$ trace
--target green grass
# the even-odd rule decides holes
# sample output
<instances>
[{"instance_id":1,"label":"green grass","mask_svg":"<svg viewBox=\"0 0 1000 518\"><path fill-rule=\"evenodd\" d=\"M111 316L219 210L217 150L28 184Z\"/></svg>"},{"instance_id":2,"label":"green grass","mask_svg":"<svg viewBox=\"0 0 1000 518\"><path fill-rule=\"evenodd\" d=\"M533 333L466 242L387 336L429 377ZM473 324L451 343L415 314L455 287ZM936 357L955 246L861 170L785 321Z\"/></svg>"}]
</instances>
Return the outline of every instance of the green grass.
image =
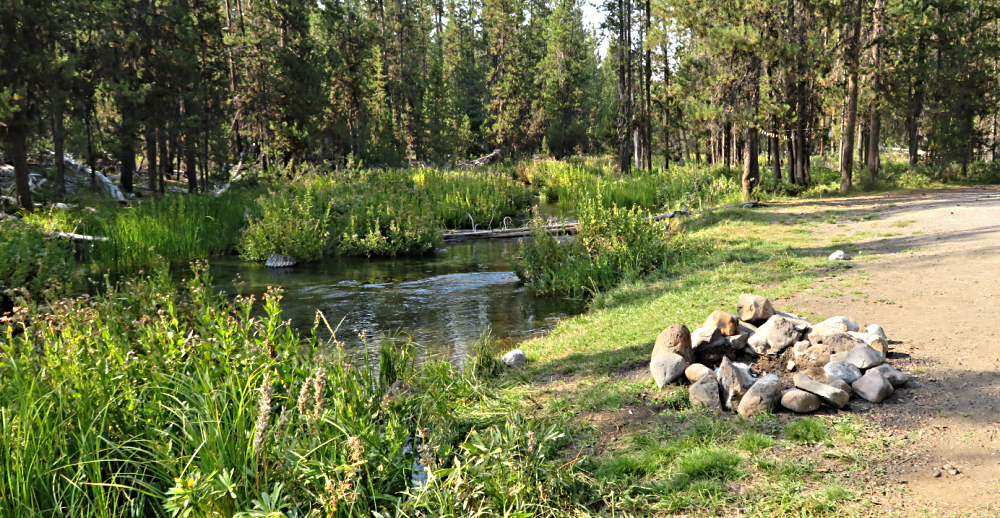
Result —
<instances>
[{"instance_id":1,"label":"green grass","mask_svg":"<svg viewBox=\"0 0 1000 518\"><path fill-rule=\"evenodd\" d=\"M916 222L916 220L906 220L904 221L898 221L891 224L892 227L904 228Z\"/></svg>"},{"instance_id":2,"label":"green grass","mask_svg":"<svg viewBox=\"0 0 1000 518\"><path fill-rule=\"evenodd\" d=\"M805 417L788 423L783 430L783 435L790 440L801 443L810 444L819 443L828 437L828 431L826 423L822 419L815 417Z\"/></svg>"}]
</instances>

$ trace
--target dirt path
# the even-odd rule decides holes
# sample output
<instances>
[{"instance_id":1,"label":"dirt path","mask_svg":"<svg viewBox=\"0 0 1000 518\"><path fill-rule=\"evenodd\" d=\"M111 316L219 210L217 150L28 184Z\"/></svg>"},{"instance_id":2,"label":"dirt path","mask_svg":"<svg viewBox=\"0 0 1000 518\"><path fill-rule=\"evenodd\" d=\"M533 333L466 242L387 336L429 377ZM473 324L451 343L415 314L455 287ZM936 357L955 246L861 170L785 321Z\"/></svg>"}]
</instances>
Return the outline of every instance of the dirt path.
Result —
<instances>
[{"instance_id":1,"label":"dirt path","mask_svg":"<svg viewBox=\"0 0 1000 518\"><path fill-rule=\"evenodd\" d=\"M854 317L862 325L881 323L891 340L891 363L913 377L907 389L899 390L881 406L854 405L856 411L866 412L865 419L882 424L884 449L878 456L889 460L871 470L871 498L876 508L903 516L1000 516L1000 334L993 319L1000 314L1000 188L980 187L779 205L776 210L789 215L788 223L802 224L816 239L803 239L809 243L829 243L859 256L851 263L853 268L817 284L815 288L774 304L818 319L840 314ZM956 476L941 468L949 463L960 471ZM811 253L828 254L831 248L817 246Z\"/></svg>"}]
</instances>

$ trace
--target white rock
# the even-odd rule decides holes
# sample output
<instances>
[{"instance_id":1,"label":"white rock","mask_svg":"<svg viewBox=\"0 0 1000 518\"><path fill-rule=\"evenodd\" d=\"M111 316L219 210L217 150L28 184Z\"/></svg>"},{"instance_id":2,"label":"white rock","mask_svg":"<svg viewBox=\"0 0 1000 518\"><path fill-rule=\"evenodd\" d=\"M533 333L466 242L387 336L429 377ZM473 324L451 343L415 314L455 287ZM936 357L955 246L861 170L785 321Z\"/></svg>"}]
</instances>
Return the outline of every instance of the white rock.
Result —
<instances>
[{"instance_id":1,"label":"white rock","mask_svg":"<svg viewBox=\"0 0 1000 518\"><path fill-rule=\"evenodd\" d=\"M861 377L862 373L858 367L852 364L838 361L839 362L828 362L823 368L828 377L835 377L844 381L849 385Z\"/></svg>"},{"instance_id":2,"label":"white rock","mask_svg":"<svg viewBox=\"0 0 1000 518\"><path fill-rule=\"evenodd\" d=\"M505 354L502 358L502 361L506 364L513 367L521 367L525 363L526 359L526 355L523 350L518 349L514 349Z\"/></svg>"},{"instance_id":3,"label":"white rock","mask_svg":"<svg viewBox=\"0 0 1000 518\"><path fill-rule=\"evenodd\" d=\"M658 387L662 389L665 386L675 381L683 375L686 368L690 365L684 358L677 354L673 353L665 353L657 356L650 361L650 371Z\"/></svg>"},{"instance_id":4,"label":"white rock","mask_svg":"<svg viewBox=\"0 0 1000 518\"><path fill-rule=\"evenodd\" d=\"M876 324L872 324L867 327L866 331L871 334L875 334L879 336L888 342L888 339L883 329L880 325Z\"/></svg>"},{"instance_id":5,"label":"white rock","mask_svg":"<svg viewBox=\"0 0 1000 518\"><path fill-rule=\"evenodd\" d=\"M850 332L857 332L860 328L856 321L850 318L843 316L835 316L824 321L816 325L816 327L823 327L823 326L840 330L845 333Z\"/></svg>"},{"instance_id":6,"label":"white rock","mask_svg":"<svg viewBox=\"0 0 1000 518\"><path fill-rule=\"evenodd\" d=\"M831 254L828 258L830 260L848 260L849 258L845 252L841 250L837 250L837 251Z\"/></svg>"}]
</instances>

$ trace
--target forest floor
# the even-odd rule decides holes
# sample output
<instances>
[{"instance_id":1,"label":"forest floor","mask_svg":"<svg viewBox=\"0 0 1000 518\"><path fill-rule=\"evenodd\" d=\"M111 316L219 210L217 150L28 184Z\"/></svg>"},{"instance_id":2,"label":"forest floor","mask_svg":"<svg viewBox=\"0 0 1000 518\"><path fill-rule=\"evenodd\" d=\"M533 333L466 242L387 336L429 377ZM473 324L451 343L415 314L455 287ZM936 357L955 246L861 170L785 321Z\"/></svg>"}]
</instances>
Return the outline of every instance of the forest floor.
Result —
<instances>
[{"instance_id":1,"label":"forest floor","mask_svg":"<svg viewBox=\"0 0 1000 518\"><path fill-rule=\"evenodd\" d=\"M903 515L920 512L936 515L996 516L1000 511L1000 404L996 401L1000 391L1000 352L996 348L995 317L1000 309L1000 187L975 187L879 195L831 200L781 203L775 210L791 215L821 214L836 223L817 226L815 235L843 243L844 250L858 254L854 269L818 281L814 286L775 303L792 306L805 316L852 315L861 322L882 324L892 341L890 360L913 378L907 387L865 416L896 441L887 442L889 456L880 491L873 491L872 498L883 508L901 509ZM958 475L941 468L948 463L957 468Z\"/></svg>"}]
</instances>

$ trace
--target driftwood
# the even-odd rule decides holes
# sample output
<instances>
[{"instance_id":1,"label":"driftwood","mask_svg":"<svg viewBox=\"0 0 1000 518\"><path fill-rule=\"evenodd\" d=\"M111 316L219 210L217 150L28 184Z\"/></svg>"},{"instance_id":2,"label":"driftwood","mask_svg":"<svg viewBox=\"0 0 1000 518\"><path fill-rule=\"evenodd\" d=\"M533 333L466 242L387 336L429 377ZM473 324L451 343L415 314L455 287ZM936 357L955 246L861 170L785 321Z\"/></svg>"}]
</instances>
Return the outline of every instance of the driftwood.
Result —
<instances>
[{"instance_id":1,"label":"driftwood","mask_svg":"<svg viewBox=\"0 0 1000 518\"><path fill-rule=\"evenodd\" d=\"M498 162L502 159L500 149L496 149L491 153L473 160L461 161L456 163L457 166L462 169L469 169L476 167L487 165L491 163Z\"/></svg>"},{"instance_id":2,"label":"driftwood","mask_svg":"<svg viewBox=\"0 0 1000 518\"><path fill-rule=\"evenodd\" d=\"M532 234L534 227L517 227L517 228L493 230L450 230L443 233L444 241L454 241L470 239L493 239L526 237ZM559 235L574 234L579 231L579 222L569 222L567 223L544 225L543 230L550 235ZM651 216L650 221L657 221L672 218L690 213L685 209L674 211L669 213Z\"/></svg>"}]
</instances>

